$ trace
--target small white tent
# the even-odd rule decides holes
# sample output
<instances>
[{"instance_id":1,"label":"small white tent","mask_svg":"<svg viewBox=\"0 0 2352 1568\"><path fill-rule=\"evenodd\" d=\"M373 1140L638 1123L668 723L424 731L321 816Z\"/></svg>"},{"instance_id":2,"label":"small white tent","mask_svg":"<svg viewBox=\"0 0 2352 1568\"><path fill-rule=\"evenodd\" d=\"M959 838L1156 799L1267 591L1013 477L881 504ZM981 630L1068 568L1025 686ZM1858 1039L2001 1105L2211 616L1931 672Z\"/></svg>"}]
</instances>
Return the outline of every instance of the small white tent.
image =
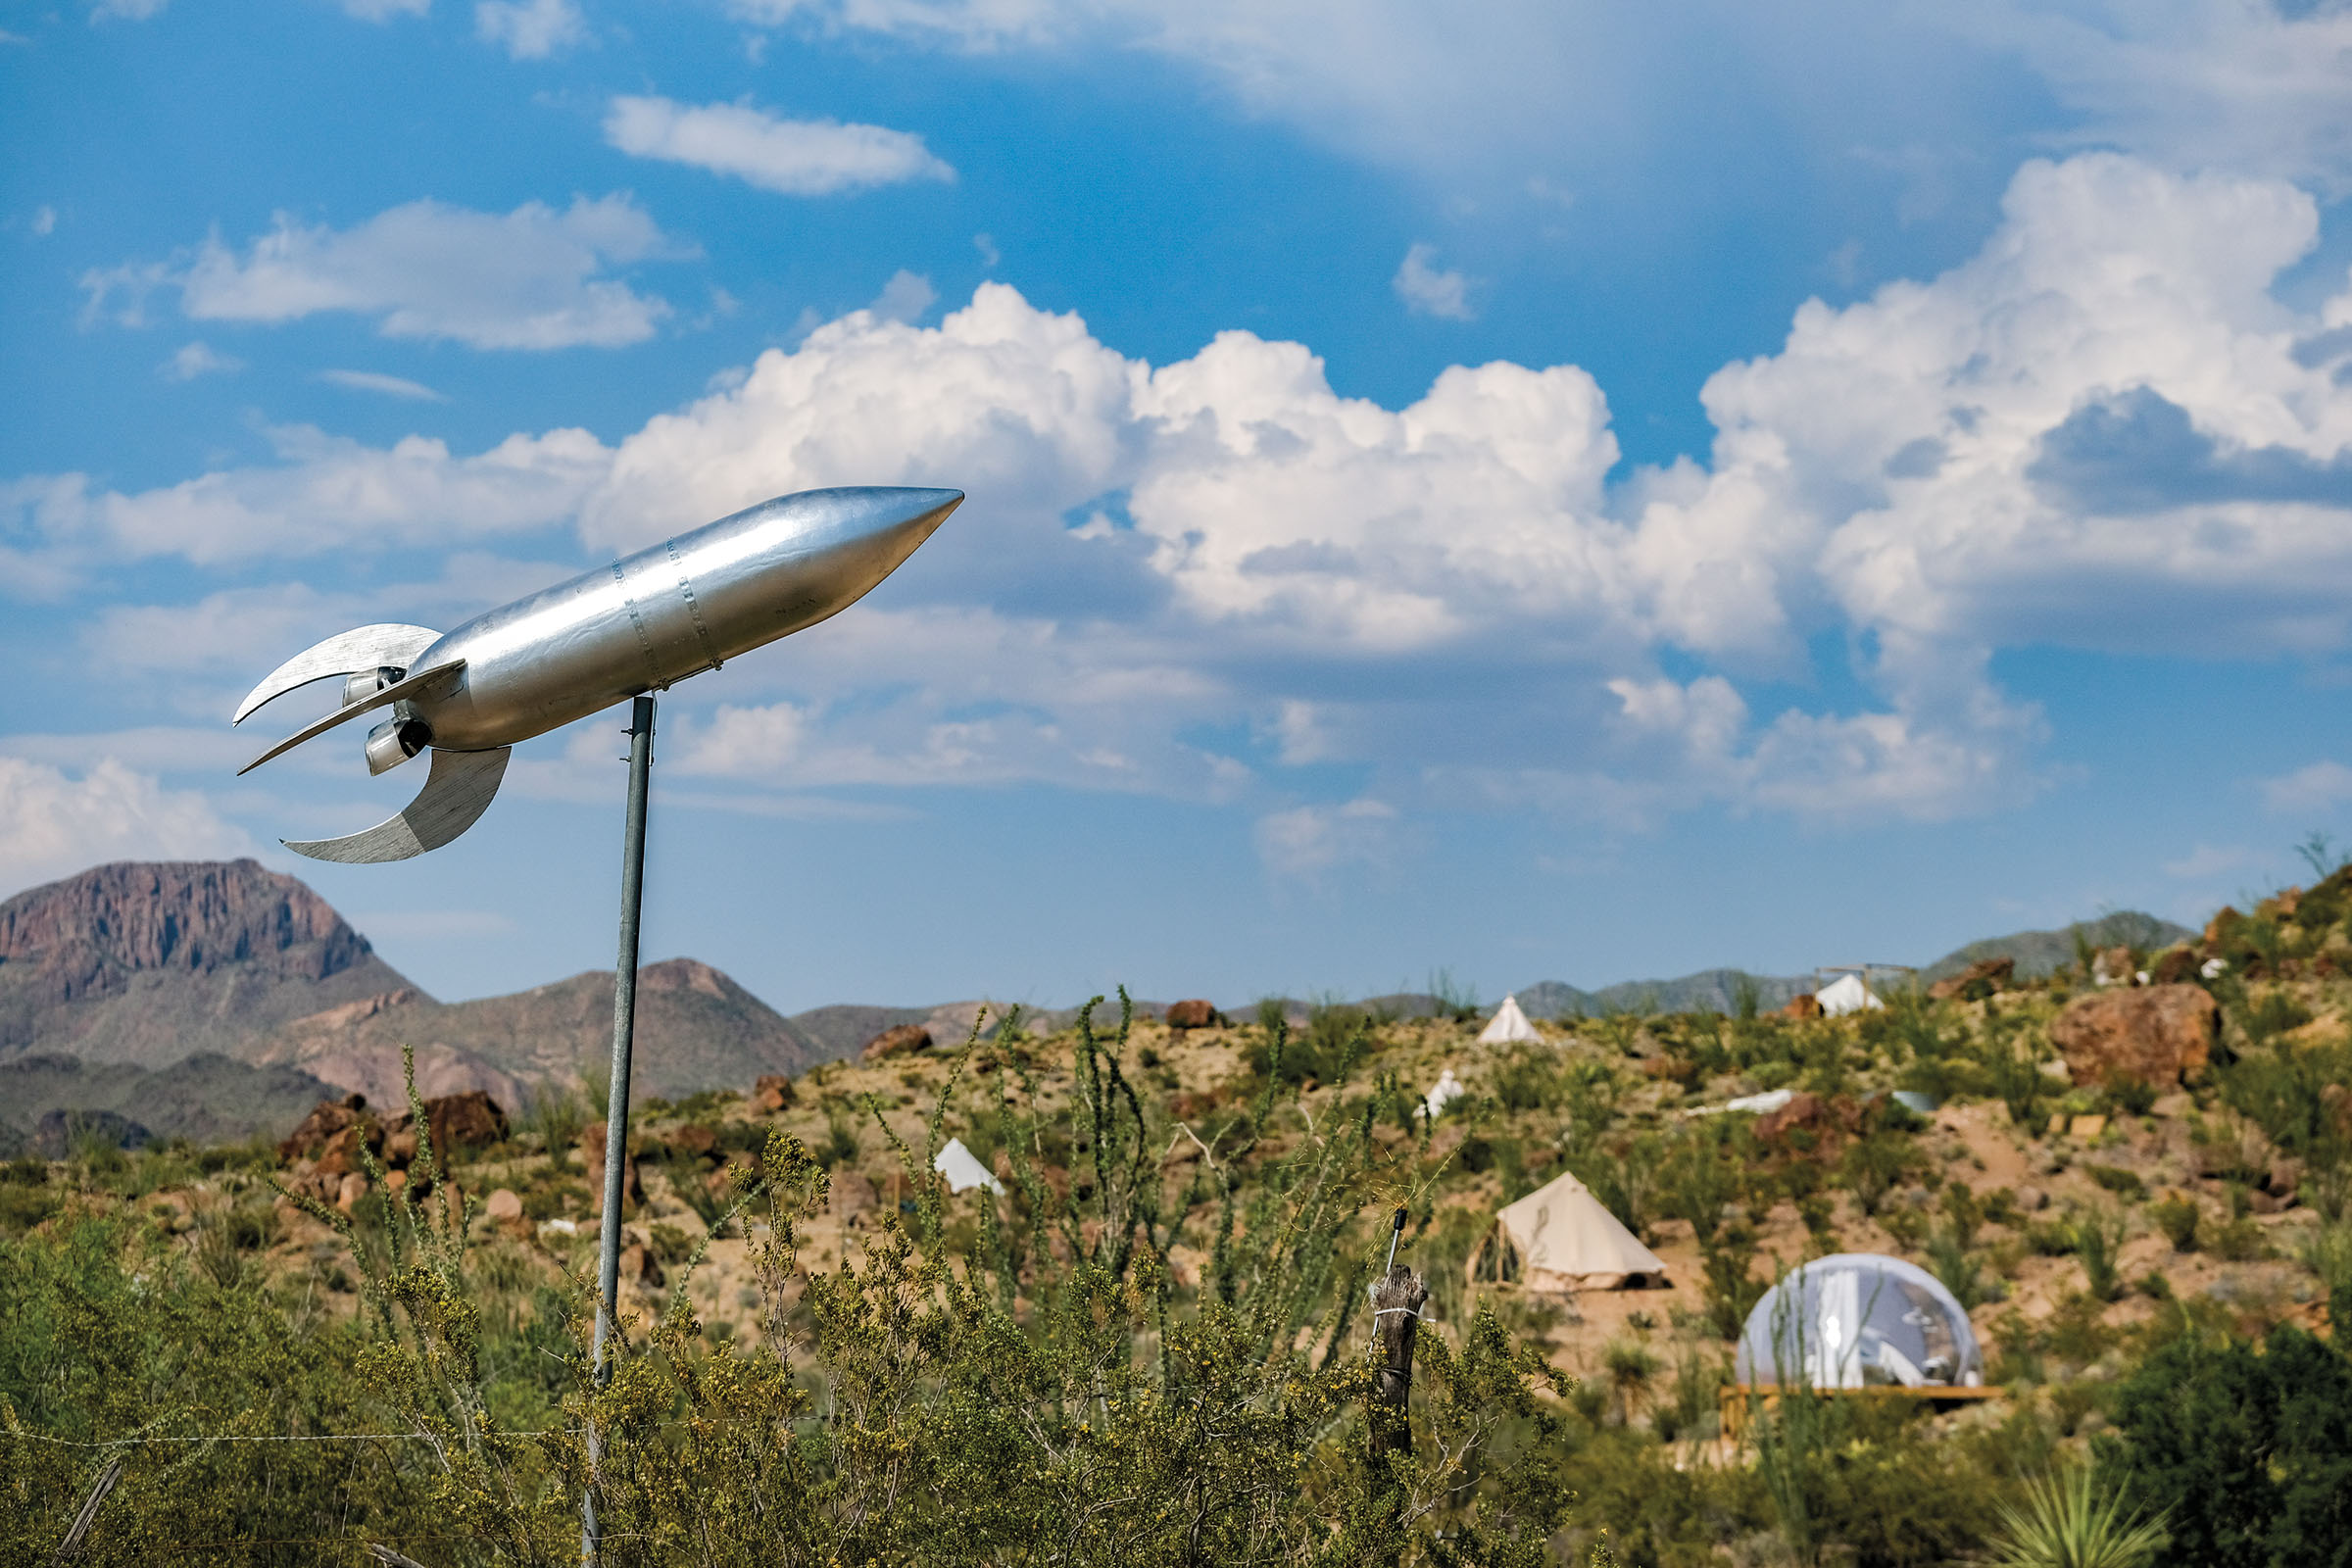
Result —
<instances>
[{"instance_id":1,"label":"small white tent","mask_svg":"<svg viewBox=\"0 0 2352 1568\"><path fill-rule=\"evenodd\" d=\"M1486 1044L1540 1041L1541 1037L1518 1004L1515 996L1506 997L1494 1015L1477 1038L1479 1043Z\"/></svg>"},{"instance_id":2,"label":"small white tent","mask_svg":"<svg viewBox=\"0 0 2352 1568\"><path fill-rule=\"evenodd\" d=\"M960 1193L976 1188L985 1188L993 1193L1003 1193L1003 1185L958 1138L952 1138L934 1158L933 1169L946 1178L953 1193Z\"/></svg>"},{"instance_id":3,"label":"small white tent","mask_svg":"<svg viewBox=\"0 0 2352 1568\"><path fill-rule=\"evenodd\" d=\"M1432 1120L1444 1114L1449 1104L1467 1093L1466 1086L1456 1077L1451 1066L1444 1068L1439 1079L1425 1098L1425 1112Z\"/></svg>"},{"instance_id":4,"label":"small white tent","mask_svg":"<svg viewBox=\"0 0 2352 1568\"><path fill-rule=\"evenodd\" d=\"M1666 1264L1637 1239L1574 1175L1564 1175L1499 1211L1493 1231L1470 1257L1470 1280L1515 1281L1535 1290L1623 1289L1663 1277Z\"/></svg>"},{"instance_id":5,"label":"small white tent","mask_svg":"<svg viewBox=\"0 0 2352 1568\"><path fill-rule=\"evenodd\" d=\"M1827 1016L1839 1016L1870 1008L1883 1008L1884 1004L1869 989L1859 974L1848 972L1816 993L1816 999Z\"/></svg>"}]
</instances>

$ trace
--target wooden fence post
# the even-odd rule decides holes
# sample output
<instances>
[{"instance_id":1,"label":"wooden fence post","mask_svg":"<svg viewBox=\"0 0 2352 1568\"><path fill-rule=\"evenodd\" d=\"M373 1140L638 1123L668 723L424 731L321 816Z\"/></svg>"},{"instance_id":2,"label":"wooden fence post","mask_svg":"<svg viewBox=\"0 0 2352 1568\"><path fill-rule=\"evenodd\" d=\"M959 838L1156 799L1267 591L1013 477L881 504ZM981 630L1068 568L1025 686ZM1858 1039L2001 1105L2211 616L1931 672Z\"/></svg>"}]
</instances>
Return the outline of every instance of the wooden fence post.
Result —
<instances>
[{"instance_id":1,"label":"wooden fence post","mask_svg":"<svg viewBox=\"0 0 2352 1568\"><path fill-rule=\"evenodd\" d=\"M83 1538L90 1528L100 1506L119 1480L124 1464L123 1458L118 1454L111 1459L96 1481L63 1541L54 1553L51 1562L53 1568L78 1555Z\"/></svg>"},{"instance_id":2,"label":"wooden fence post","mask_svg":"<svg viewBox=\"0 0 2352 1568\"><path fill-rule=\"evenodd\" d=\"M1384 1466L1386 1454L1411 1452L1408 1405L1414 1348L1420 1309L1430 1296L1425 1281L1404 1265L1392 1265L1385 1276L1371 1287L1378 1364L1369 1414L1371 1456L1376 1467Z\"/></svg>"}]
</instances>

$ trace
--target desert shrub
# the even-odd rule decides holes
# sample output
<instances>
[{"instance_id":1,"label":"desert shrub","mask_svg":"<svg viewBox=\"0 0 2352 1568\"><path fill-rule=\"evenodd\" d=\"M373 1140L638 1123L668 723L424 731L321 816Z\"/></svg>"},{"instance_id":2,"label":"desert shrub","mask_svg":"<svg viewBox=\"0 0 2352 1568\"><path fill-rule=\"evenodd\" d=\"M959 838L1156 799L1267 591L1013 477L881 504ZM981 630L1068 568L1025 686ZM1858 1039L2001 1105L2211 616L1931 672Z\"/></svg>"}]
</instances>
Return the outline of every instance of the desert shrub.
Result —
<instances>
[{"instance_id":1,"label":"desert shrub","mask_svg":"<svg viewBox=\"0 0 2352 1568\"><path fill-rule=\"evenodd\" d=\"M1990 1018L1981 1047L1981 1064L1990 1090L2004 1104L2014 1125L2032 1128L2049 1084L2041 1072L2035 1042L2025 1033L2021 1020L2011 1017Z\"/></svg>"},{"instance_id":2,"label":"desert shrub","mask_svg":"<svg viewBox=\"0 0 2352 1568\"><path fill-rule=\"evenodd\" d=\"M1659 1185L1663 1212L1690 1222L1702 1247L1711 1241L1720 1223L1723 1209L1742 1194L1743 1151L1736 1147L1750 1140L1744 1128L1735 1126L1731 1117L1712 1117L1688 1124L1664 1149Z\"/></svg>"},{"instance_id":3,"label":"desert shrub","mask_svg":"<svg viewBox=\"0 0 2352 1568\"><path fill-rule=\"evenodd\" d=\"M1949 1218L1930 1231L1924 1250L1931 1270L1966 1310L1995 1298L1993 1284L1986 1279L1982 1259L1971 1250L1969 1231L1961 1223Z\"/></svg>"},{"instance_id":4,"label":"desert shrub","mask_svg":"<svg viewBox=\"0 0 2352 1568\"><path fill-rule=\"evenodd\" d=\"M2119 1167L2085 1161L2081 1168L2100 1187L2127 1199L2137 1199L2145 1196L2145 1185L2135 1173Z\"/></svg>"},{"instance_id":5,"label":"desert shrub","mask_svg":"<svg viewBox=\"0 0 2352 1568\"><path fill-rule=\"evenodd\" d=\"M581 1093L545 1083L532 1093L523 1120L528 1129L538 1136L543 1151L552 1157L561 1158L564 1152L574 1145L589 1121L588 1109Z\"/></svg>"},{"instance_id":6,"label":"desert shrub","mask_svg":"<svg viewBox=\"0 0 2352 1568\"><path fill-rule=\"evenodd\" d=\"M1911 1568L1959 1558L1983 1540L1984 1477L1977 1467L1952 1464L1913 1412L1890 1402L1800 1395L1754 1402L1749 1419L1756 1451L1756 1470L1785 1545L1797 1563L1816 1564L1832 1559L1879 1568Z\"/></svg>"},{"instance_id":7,"label":"desert shrub","mask_svg":"<svg viewBox=\"0 0 2352 1568\"><path fill-rule=\"evenodd\" d=\"M1752 1230L1742 1223L1726 1226L1702 1248L1702 1299L1707 1323L1722 1340L1736 1341L1748 1315L1770 1286L1753 1275L1756 1238Z\"/></svg>"},{"instance_id":8,"label":"desert shrub","mask_svg":"<svg viewBox=\"0 0 2352 1568\"><path fill-rule=\"evenodd\" d=\"M2177 1252L2188 1252L2196 1250L2202 1214L2201 1207L2190 1198L2173 1198L2150 1206L2150 1217L2160 1232L2165 1235Z\"/></svg>"},{"instance_id":9,"label":"desert shrub","mask_svg":"<svg viewBox=\"0 0 2352 1568\"><path fill-rule=\"evenodd\" d=\"M2302 1568L2352 1563L2352 1366L2340 1351L2292 1326L2279 1326L2260 1345L2185 1336L2160 1348L2115 1390L2112 1404L2115 1433L2098 1441L2102 1471L2119 1482L2124 1499L2151 1516L2163 1513L2172 1542L2158 1560L2206 1568Z\"/></svg>"},{"instance_id":10,"label":"desert shrub","mask_svg":"<svg viewBox=\"0 0 2352 1568\"><path fill-rule=\"evenodd\" d=\"M2118 1261L2126 1230L2123 1215L2102 1205L2090 1205L2078 1212L2071 1223L2073 1250L2083 1269L2086 1291L2097 1301L2113 1301L2123 1293Z\"/></svg>"},{"instance_id":11,"label":"desert shrub","mask_svg":"<svg viewBox=\"0 0 2352 1568\"><path fill-rule=\"evenodd\" d=\"M2269 1241L2262 1227L2249 1217L2241 1216L2212 1230L2205 1240L2205 1250L2213 1256L2224 1261L2242 1262L2259 1260L2270 1254Z\"/></svg>"},{"instance_id":12,"label":"desert shrub","mask_svg":"<svg viewBox=\"0 0 2352 1568\"><path fill-rule=\"evenodd\" d=\"M1495 1100L1507 1112L1547 1111L1558 1103L1561 1094L1560 1074L1555 1054L1546 1048L1522 1043L1509 1050L1492 1069L1491 1080Z\"/></svg>"},{"instance_id":13,"label":"desert shrub","mask_svg":"<svg viewBox=\"0 0 2352 1568\"><path fill-rule=\"evenodd\" d=\"M2331 1328L2339 1344L2344 1343L2347 1330L2352 1330L2352 1223L2339 1219L2326 1223L2307 1239L2301 1250L2301 1261L2318 1276L2325 1294Z\"/></svg>"},{"instance_id":14,"label":"desert shrub","mask_svg":"<svg viewBox=\"0 0 2352 1568\"><path fill-rule=\"evenodd\" d=\"M2282 1151L2328 1168L2344 1162L2347 1149L2328 1094L2328 1086L2352 1083L2352 1045L2302 1047L2282 1046L2275 1050L2245 1054L2220 1071L2224 1101L2257 1126Z\"/></svg>"},{"instance_id":15,"label":"desert shrub","mask_svg":"<svg viewBox=\"0 0 2352 1568\"><path fill-rule=\"evenodd\" d=\"M2102 1085L2103 1097L2110 1109L2117 1113L2143 1116L2151 1113L2158 1096L2156 1087L2147 1081L2128 1074L2110 1073Z\"/></svg>"},{"instance_id":16,"label":"desert shrub","mask_svg":"<svg viewBox=\"0 0 2352 1568\"><path fill-rule=\"evenodd\" d=\"M1839 1170L1845 1184L1867 1214L1876 1214L1887 1194L1916 1166L1916 1152L1909 1141L1894 1133L1877 1132L1849 1144L1840 1161Z\"/></svg>"}]
</instances>

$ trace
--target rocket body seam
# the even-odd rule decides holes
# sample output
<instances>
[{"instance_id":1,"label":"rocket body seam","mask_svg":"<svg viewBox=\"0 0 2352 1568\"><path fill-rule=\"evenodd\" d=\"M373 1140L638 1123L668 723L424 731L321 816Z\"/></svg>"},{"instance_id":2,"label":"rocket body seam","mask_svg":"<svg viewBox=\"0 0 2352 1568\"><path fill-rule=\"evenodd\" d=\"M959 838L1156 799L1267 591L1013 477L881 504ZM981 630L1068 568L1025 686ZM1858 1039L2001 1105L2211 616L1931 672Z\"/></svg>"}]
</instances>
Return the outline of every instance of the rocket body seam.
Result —
<instances>
[{"instance_id":1,"label":"rocket body seam","mask_svg":"<svg viewBox=\"0 0 2352 1568\"><path fill-rule=\"evenodd\" d=\"M673 567L677 570L679 590L686 604L695 631L710 669L721 668L721 662L716 654L702 611L693 589L690 577L679 555L675 539L665 540L665 548Z\"/></svg>"},{"instance_id":2,"label":"rocket body seam","mask_svg":"<svg viewBox=\"0 0 2352 1568\"><path fill-rule=\"evenodd\" d=\"M646 663L649 686L663 689L668 684L662 679L660 666L651 644L649 635L628 587L622 562L614 562L612 567L615 583L621 594L622 605L630 620Z\"/></svg>"}]
</instances>

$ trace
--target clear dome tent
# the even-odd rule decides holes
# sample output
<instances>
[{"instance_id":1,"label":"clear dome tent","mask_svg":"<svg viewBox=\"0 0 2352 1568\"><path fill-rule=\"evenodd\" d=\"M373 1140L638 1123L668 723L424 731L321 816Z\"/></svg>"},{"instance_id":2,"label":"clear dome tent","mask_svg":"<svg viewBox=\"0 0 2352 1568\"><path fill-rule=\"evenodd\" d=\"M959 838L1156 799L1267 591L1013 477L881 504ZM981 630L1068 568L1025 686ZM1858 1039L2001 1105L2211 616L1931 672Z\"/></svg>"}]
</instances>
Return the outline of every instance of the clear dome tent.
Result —
<instances>
[{"instance_id":1,"label":"clear dome tent","mask_svg":"<svg viewBox=\"0 0 2352 1568\"><path fill-rule=\"evenodd\" d=\"M1965 1310L1937 1279L1908 1261L1876 1254L1837 1254L1803 1263L1766 1293L1747 1318L1736 1353L1735 1380L1749 1387L1804 1385L1819 1388L1980 1386L1983 1380L1983 1355Z\"/></svg>"}]
</instances>

